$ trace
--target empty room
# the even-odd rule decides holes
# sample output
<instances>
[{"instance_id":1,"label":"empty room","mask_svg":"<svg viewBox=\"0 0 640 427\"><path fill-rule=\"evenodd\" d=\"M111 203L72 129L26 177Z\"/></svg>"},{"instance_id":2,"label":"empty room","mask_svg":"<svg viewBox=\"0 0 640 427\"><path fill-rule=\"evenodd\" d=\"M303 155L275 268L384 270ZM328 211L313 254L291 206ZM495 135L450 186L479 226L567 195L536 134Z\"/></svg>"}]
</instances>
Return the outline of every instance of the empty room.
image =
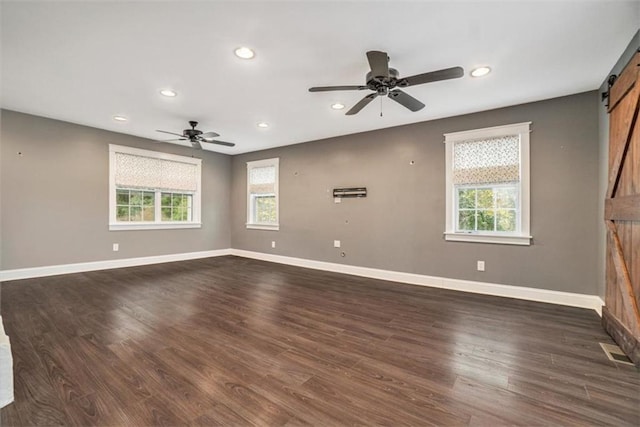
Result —
<instances>
[{"instance_id":1,"label":"empty room","mask_svg":"<svg viewBox=\"0 0 640 427\"><path fill-rule=\"evenodd\" d=\"M640 1L557 1L0 1L0 426L281 426L406 425L427 426L640 425Z\"/></svg>"}]
</instances>

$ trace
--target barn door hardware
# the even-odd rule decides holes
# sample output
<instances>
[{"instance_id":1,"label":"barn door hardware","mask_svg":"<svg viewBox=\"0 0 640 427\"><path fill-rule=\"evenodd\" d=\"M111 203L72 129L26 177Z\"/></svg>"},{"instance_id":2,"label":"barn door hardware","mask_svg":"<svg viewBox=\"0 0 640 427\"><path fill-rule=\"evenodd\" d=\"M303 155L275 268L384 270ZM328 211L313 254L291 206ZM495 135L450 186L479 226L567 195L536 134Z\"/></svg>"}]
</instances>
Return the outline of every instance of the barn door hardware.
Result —
<instances>
[{"instance_id":1,"label":"barn door hardware","mask_svg":"<svg viewBox=\"0 0 640 427\"><path fill-rule=\"evenodd\" d=\"M611 75L610 75L607 81L607 91L602 93L601 95L602 97L601 101L608 100L612 86L613 86L617 78L617 75L613 74ZM609 102L607 101L606 107L608 108L609 106Z\"/></svg>"}]
</instances>

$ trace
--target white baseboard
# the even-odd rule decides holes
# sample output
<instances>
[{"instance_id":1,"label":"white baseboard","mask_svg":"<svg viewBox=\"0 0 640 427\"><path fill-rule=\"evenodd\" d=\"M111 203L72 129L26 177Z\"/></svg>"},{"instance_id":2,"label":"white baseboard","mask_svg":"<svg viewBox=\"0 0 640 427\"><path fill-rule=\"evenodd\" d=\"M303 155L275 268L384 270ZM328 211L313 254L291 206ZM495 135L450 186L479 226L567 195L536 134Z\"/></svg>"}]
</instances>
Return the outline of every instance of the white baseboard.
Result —
<instances>
[{"instance_id":1,"label":"white baseboard","mask_svg":"<svg viewBox=\"0 0 640 427\"><path fill-rule=\"evenodd\" d=\"M341 264L235 249L220 249L207 251L91 262L8 270L0 271L0 281L15 280L108 269L128 267L229 255L255 259L307 268L353 275L408 284L432 287L496 296L541 302L582 308L593 309L601 316L601 309L604 303L600 296L564 292L551 290L455 279Z\"/></svg>"},{"instance_id":2,"label":"white baseboard","mask_svg":"<svg viewBox=\"0 0 640 427\"><path fill-rule=\"evenodd\" d=\"M228 255L232 254L230 249L222 249L218 250L213 250L185 253L132 258L100 261L48 266L16 269L0 271L0 281L16 280L82 272L119 268L171 262Z\"/></svg>"},{"instance_id":3,"label":"white baseboard","mask_svg":"<svg viewBox=\"0 0 640 427\"><path fill-rule=\"evenodd\" d=\"M600 296L573 293L542 289L481 282L431 276L348 265L277 255L235 249L231 249L231 255L308 268L347 274L377 279L416 285L448 289L481 294L527 300L581 308L594 309L601 317L601 310L604 303Z\"/></svg>"}]
</instances>

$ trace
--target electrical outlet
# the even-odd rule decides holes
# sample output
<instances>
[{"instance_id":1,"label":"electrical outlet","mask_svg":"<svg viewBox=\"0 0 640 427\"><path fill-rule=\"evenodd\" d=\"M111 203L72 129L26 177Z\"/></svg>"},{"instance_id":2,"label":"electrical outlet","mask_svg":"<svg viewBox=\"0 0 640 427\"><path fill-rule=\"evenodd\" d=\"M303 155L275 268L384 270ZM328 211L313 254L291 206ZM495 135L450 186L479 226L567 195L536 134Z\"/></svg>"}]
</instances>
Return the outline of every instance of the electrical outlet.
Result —
<instances>
[{"instance_id":1,"label":"electrical outlet","mask_svg":"<svg viewBox=\"0 0 640 427\"><path fill-rule=\"evenodd\" d=\"M274 241L271 242L271 247L274 248L276 247L276 242Z\"/></svg>"},{"instance_id":2,"label":"electrical outlet","mask_svg":"<svg viewBox=\"0 0 640 427\"><path fill-rule=\"evenodd\" d=\"M334 240L334 248L339 248L341 247L341 243L340 240Z\"/></svg>"},{"instance_id":3,"label":"electrical outlet","mask_svg":"<svg viewBox=\"0 0 640 427\"><path fill-rule=\"evenodd\" d=\"M480 261L477 261L477 270L480 271L485 271L485 263L486 262L478 260Z\"/></svg>"},{"instance_id":4,"label":"electrical outlet","mask_svg":"<svg viewBox=\"0 0 640 427\"><path fill-rule=\"evenodd\" d=\"M117 243L113 243L113 251L115 252L119 251L119 244Z\"/></svg>"}]
</instances>

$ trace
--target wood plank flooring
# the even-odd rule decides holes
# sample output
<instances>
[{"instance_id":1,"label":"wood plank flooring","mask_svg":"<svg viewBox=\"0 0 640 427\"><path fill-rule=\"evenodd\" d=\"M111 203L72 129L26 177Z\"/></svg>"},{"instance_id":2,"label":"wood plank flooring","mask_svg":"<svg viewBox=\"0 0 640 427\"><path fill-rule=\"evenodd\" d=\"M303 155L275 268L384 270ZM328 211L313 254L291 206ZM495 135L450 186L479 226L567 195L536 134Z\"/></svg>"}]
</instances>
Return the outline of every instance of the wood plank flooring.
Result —
<instances>
[{"instance_id":1,"label":"wood plank flooring","mask_svg":"<svg viewBox=\"0 0 640 427\"><path fill-rule=\"evenodd\" d=\"M521 425L640 425L640 376L636 368L608 361L598 342L613 343L600 326L600 320L594 311L406 285L293 267L229 256L175 263L8 282L2 283L2 314L14 356L15 402L0 411L2 426L61 425L288 425Z\"/></svg>"}]
</instances>

